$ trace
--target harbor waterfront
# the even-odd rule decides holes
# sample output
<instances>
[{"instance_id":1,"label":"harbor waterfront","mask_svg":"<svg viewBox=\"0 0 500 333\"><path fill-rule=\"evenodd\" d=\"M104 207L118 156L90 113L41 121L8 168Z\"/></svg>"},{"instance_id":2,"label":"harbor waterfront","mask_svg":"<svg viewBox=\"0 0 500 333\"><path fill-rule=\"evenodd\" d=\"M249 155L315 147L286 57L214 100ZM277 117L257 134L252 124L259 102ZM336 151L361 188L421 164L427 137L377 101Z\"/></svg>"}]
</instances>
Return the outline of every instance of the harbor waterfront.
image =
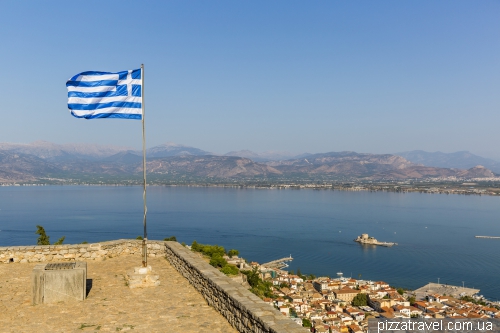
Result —
<instances>
[{"instance_id":1,"label":"harbor waterfront","mask_svg":"<svg viewBox=\"0 0 500 333\"><path fill-rule=\"evenodd\" d=\"M475 238L476 235L500 235L500 211L499 198L492 196L455 196L408 193L295 190L269 190L226 188L159 187L148 188L148 231L150 239L160 239L175 235L179 241L189 243L193 241L238 249L243 257L260 262L268 262L277 258L293 256L289 269L319 276L333 276L340 271L347 277L386 281L394 286L415 289L430 282L464 286L481 290L480 294L491 300L500 300L500 288L498 284L500 251L498 240ZM36 244L36 225L43 225L52 242L66 235L66 243L96 242L121 238L134 238L142 233L142 191L141 187L85 186L47 186L43 187L0 187L0 246ZM363 232L385 241L399 244L392 247L365 246L351 241Z\"/></svg>"}]
</instances>

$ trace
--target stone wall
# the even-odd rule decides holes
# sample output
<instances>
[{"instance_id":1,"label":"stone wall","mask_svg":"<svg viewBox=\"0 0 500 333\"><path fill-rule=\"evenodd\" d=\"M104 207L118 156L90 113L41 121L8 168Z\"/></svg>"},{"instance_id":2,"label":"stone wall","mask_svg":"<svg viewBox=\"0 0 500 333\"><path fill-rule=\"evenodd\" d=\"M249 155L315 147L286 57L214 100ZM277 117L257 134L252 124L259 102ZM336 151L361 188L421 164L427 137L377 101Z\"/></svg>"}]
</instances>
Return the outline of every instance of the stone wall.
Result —
<instances>
[{"instance_id":1,"label":"stone wall","mask_svg":"<svg viewBox=\"0 0 500 333\"><path fill-rule=\"evenodd\" d=\"M267 333L304 333L309 331L289 319L241 285L237 283L210 265L198 255L176 242L165 242L166 248L166 256L170 263L202 294L209 304L221 313L238 332Z\"/></svg>"},{"instance_id":2,"label":"stone wall","mask_svg":"<svg viewBox=\"0 0 500 333\"><path fill-rule=\"evenodd\" d=\"M17 263L63 261L70 261L74 260L79 261L102 260L106 258L110 258L126 254L136 254L141 255L142 251L142 240L132 240L122 239L120 240L89 244L46 245L34 246L24 246L0 247L0 263ZM148 257L163 256L165 255L164 241L152 241L148 240Z\"/></svg>"}]
</instances>

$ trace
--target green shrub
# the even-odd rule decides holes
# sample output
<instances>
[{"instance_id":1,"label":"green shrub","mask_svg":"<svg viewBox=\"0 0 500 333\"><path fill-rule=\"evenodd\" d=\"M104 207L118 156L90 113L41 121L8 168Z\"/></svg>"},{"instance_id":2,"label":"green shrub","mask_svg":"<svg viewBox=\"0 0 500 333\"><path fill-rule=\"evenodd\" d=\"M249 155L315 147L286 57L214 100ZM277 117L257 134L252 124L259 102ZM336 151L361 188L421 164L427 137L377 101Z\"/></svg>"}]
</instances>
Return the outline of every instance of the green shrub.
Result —
<instances>
[{"instance_id":1,"label":"green shrub","mask_svg":"<svg viewBox=\"0 0 500 333\"><path fill-rule=\"evenodd\" d=\"M195 241L194 240L191 246L191 250L197 252L201 253L210 258L210 263L213 267L220 268L221 272L227 275L235 275L239 273L239 271L237 267L233 265L229 265L225 259L224 260L225 251L224 247L216 245L208 245L200 244ZM239 252L233 249L228 252L235 255L237 255Z\"/></svg>"},{"instance_id":2,"label":"green shrub","mask_svg":"<svg viewBox=\"0 0 500 333\"><path fill-rule=\"evenodd\" d=\"M275 296L272 292L271 287L272 289L272 283L269 281L263 281L260 277L258 270L255 266L252 271L240 271L247 276L247 281L251 287L250 291L260 297L275 298Z\"/></svg>"},{"instance_id":3,"label":"green shrub","mask_svg":"<svg viewBox=\"0 0 500 333\"><path fill-rule=\"evenodd\" d=\"M35 233L39 235L40 235L37 240L37 245L50 245L50 236L46 235L46 233L43 227L39 225L37 225L37 230Z\"/></svg>"},{"instance_id":4,"label":"green shrub","mask_svg":"<svg viewBox=\"0 0 500 333\"><path fill-rule=\"evenodd\" d=\"M50 245L50 236L47 235L43 227L39 225L37 225L37 230L35 233L41 236L37 239L37 245ZM54 245L59 245L63 244L64 240L65 240L65 236L58 238L60 239L53 244Z\"/></svg>"},{"instance_id":5,"label":"green shrub","mask_svg":"<svg viewBox=\"0 0 500 333\"><path fill-rule=\"evenodd\" d=\"M368 298L367 300L367 295L363 293L360 293L354 297L352 303L355 306L366 306L367 304Z\"/></svg>"},{"instance_id":6,"label":"green shrub","mask_svg":"<svg viewBox=\"0 0 500 333\"><path fill-rule=\"evenodd\" d=\"M62 237L52 245L59 245L63 244L64 240L65 240L65 236Z\"/></svg>"},{"instance_id":7,"label":"green shrub","mask_svg":"<svg viewBox=\"0 0 500 333\"><path fill-rule=\"evenodd\" d=\"M481 300L477 300L470 296L465 295L465 296L460 297L459 299L464 301L474 303L472 304L477 304L481 305L486 306L486 302L485 302Z\"/></svg>"},{"instance_id":8,"label":"green shrub","mask_svg":"<svg viewBox=\"0 0 500 333\"><path fill-rule=\"evenodd\" d=\"M222 257L225 255L225 251L224 247L216 245L204 245L202 251L202 252L210 257L218 256Z\"/></svg>"},{"instance_id":9,"label":"green shrub","mask_svg":"<svg viewBox=\"0 0 500 333\"><path fill-rule=\"evenodd\" d=\"M251 287L258 287L260 279L257 269L258 268L255 268L251 271L243 271L241 272L247 276L247 282L249 283Z\"/></svg>"},{"instance_id":10,"label":"green shrub","mask_svg":"<svg viewBox=\"0 0 500 333\"><path fill-rule=\"evenodd\" d=\"M226 264L228 265L223 266L221 270L221 272L227 275L236 275L239 273L239 269L235 266L230 264Z\"/></svg>"},{"instance_id":11,"label":"green shrub","mask_svg":"<svg viewBox=\"0 0 500 333\"><path fill-rule=\"evenodd\" d=\"M226 260L221 256L217 254L215 254L210 260L210 265L212 265L214 267L222 268L228 264Z\"/></svg>"},{"instance_id":12,"label":"green shrub","mask_svg":"<svg viewBox=\"0 0 500 333\"><path fill-rule=\"evenodd\" d=\"M233 256L237 256L239 255L239 251L234 249L232 249L228 251L228 255L231 259Z\"/></svg>"},{"instance_id":13,"label":"green shrub","mask_svg":"<svg viewBox=\"0 0 500 333\"><path fill-rule=\"evenodd\" d=\"M170 236L172 237L164 238L164 241L177 241L176 237L174 236Z\"/></svg>"},{"instance_id":14,"label":"green shrub","mask_svg":"<svg viewBox=\"0 0 500 333\"><path fill-rule=\"evenodd\" d=\"M191 248L193 251L200 252L200 246L196 241L195 239L192 243Z\"/></svg>"},{"instance_id":15,"label":"green shrub","mask_svg":"<svg viewBox=\"0 0 500 333\"><path fill-rule=\"evenodd\" d=\"M225 251L224 247L216 245L208 245L200 244L195 241L194 240L191 246L191 249L196 252L200 252L210 257L211 258L215 256L216 255L220 255L218 256L223 257L225 255Z\"/></svg>"}]
</instances>

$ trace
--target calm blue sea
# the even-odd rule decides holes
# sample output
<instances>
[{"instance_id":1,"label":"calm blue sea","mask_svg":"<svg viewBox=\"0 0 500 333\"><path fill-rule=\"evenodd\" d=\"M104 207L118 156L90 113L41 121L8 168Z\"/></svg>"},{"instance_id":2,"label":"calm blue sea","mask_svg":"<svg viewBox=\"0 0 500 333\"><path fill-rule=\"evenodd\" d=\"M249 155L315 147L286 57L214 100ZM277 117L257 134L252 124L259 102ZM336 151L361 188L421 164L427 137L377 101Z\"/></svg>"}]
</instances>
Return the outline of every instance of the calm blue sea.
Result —
<instances>
[{"instance_id":1,"label":"calm blue sea","mask_svg":"<svg viewBox=\"0 0 500 333\"><path fill-rule=\"evenodd\" d=\"M190 244L194 240L203 243L222 245L228 249L235 248L248 260L264 262L292 255L294 259L289 269L325 276L334 276L341 270L345 276L375 280L383 280L395 286L417 288L429 282L445 283L479 288L484 296L496 300L500 299L500 240L476 239L474 235L489 235L500 236L500 198L489 196L470 196L437 194L366 192L349 192L322 190L272 190L220 188L174 187L148 187L148 239L160 239L175 235L179 241ZM43 225L53 241L64 235L67 243L95 242L123 238L134 238L142 233L142 187L48 186L44 187L0 187L0 246L35 244L37 237L35 233L37 224ZM383 241L396 242L400 245L391 248L365 247L352 240L362 233L368 233Z\"/></svg>"}]
</instances>

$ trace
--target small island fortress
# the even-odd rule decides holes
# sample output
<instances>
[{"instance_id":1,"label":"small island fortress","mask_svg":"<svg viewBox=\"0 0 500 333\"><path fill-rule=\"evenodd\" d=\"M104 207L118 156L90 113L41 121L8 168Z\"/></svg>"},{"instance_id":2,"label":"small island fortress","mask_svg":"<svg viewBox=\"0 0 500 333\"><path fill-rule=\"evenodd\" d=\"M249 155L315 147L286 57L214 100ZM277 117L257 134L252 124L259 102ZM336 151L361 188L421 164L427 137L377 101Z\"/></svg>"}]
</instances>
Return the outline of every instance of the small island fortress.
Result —
<instances>
[{"instance_id":1,"label":"small island fortress","mask_svg":"<svg viewBox=\"0 0 500 333\"><path fill-rule=\"evenodd\" d=\"M397 243L387 242L381 242L376 239L373 237L369 237L369 235L365 233L357 237L354 241L362 244L375 245L390 247L394 245L397 245Z\"/></svg>"}]
</instances>

